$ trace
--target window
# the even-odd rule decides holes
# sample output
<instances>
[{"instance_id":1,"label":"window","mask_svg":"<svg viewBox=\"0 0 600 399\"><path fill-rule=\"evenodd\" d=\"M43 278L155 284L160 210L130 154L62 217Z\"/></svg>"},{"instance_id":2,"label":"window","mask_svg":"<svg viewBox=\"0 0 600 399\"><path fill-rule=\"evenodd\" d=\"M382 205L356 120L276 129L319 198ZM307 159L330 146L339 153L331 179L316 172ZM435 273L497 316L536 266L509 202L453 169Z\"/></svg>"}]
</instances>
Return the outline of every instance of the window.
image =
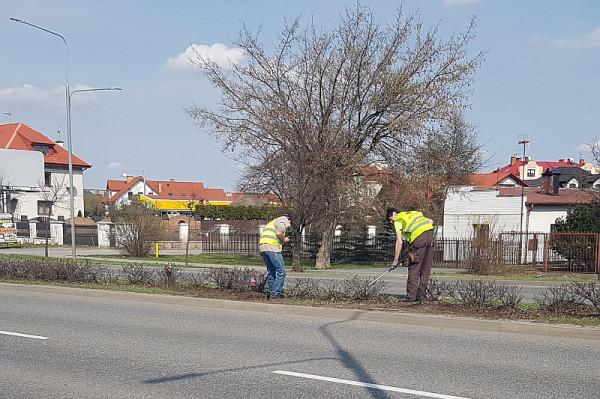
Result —
<instances>
[{"instance_id":1,"label":"window","mask_svg":"<svg viewBox=\"0 0 600 399\"><path fill-rule=\"evenodd\" d=\"M38 201L38 215L41 216L49 216L52 204L51 201Z\"/></svg>"},{"instance_id":2,"label":"window","mask_svg":"<svg viewBox=\"0 0 600 399\"><path fill-rule=\"evenodd\" d=\"M44 185L47 187L51 187L52 185L51 172L45 172L44 177Z\"/></svg>"},{"instance_id":3,"label":"window","mask_svg":"<svg viewBox=\"0 0 600 399\"><path fill-rule=\"evenodd\" d=\"M536 175L536 169L527 169L527 177L535 177Z\"/></svg>"},{"instance_id":4,"label":"window","mask_svg":"<svg viewBox=\"0 0 600 399\"><path fill-rule=\"evenodd\" d=\"M133 196L133 193L132 192L128 192L128 200L131 200Z\"/></svg>"}]
</instances>

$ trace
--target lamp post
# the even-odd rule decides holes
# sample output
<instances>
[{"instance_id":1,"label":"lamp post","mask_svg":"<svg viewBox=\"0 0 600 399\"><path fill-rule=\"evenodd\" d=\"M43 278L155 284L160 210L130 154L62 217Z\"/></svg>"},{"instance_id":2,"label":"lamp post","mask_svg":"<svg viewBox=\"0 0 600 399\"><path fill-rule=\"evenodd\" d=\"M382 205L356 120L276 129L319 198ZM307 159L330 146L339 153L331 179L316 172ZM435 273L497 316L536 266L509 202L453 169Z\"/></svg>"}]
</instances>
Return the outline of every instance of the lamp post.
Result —
<instances>
[{"instance_id":1,"label":"lamp post","mask_svg":"<svg viewBox=\"0 0 600 399\"><path fill-rule=\"evenodd\" d=\"M526 169L527 163L525 158L526 154L526 145L530 143L530 141L525 139L518 142L518 144L523 145L522 169L521 196L520 224L520 237L519 258L521 262L523 260L522 256L523 252L523 225L524 203L524 185Z\"/></svg>"},{"instance_id":2,"label":"lamp post","mask_svg":"<svg viewBox=\"0 0 600 399\"><path fill-rule=\"evenodd\" d=\"M67 125L68 147L68 160L69 182L70 213L71 225L71 236L72 258L74 260L76 259L75 236L75 227L74 220L75 214L74 210L73 181L72 152L71 121L71 95L77 92L88 91L113 90L121 90L117 88L86 89L70 91L69 78L69 57L68 42L64 36L56 32L20 19L14 18L8 18L12 21L27 25L55 36L61 39L65 46L65 55L66 59L65 68L65 88L66 110Z\"/></svg>"}]
</instances>

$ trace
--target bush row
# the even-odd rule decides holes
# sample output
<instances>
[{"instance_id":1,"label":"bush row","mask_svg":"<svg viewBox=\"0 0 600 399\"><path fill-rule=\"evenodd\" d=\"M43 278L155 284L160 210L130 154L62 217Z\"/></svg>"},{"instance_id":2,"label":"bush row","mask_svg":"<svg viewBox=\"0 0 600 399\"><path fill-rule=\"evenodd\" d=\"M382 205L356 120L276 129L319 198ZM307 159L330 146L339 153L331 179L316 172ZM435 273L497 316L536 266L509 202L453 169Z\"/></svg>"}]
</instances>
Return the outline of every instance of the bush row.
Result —
<instances>
[{"instance_id":1,"label":"bush row","mask_svg":"<svg viewBox=\"0 0 600 399\"><path fill-rule=\"evenodd\" d=\"M185 289L216 288L240 292L267 292L266 273L247 268L208 268L184 274L179 266L168 264L161 268L151 268L138 265L125 266L120 270L84 263L74 263L69 260L52 259L42 260L27 260L6 258L0 260L0 278L22 280L60 281L74 283L108 283L123 281L133 285L152 286L165 286ZM524 298L520 288L501 282L485 280L443 280L431 279L427 292L426 300L433 301L448 299L462 306L512 309L518 308ZM285 293L288 298L303 300L345 301L364 301L384 299L386 284L382 281L373 282L370 278L363 279L356 277L343 280L318 280L310 278L296 278L287 282ZM537 305L543 311L559 314L580 313L584 311L593 311L596 315L600 315L600 284L578 282L549 287L534 298Z\"/></svg>"}]
</instances>

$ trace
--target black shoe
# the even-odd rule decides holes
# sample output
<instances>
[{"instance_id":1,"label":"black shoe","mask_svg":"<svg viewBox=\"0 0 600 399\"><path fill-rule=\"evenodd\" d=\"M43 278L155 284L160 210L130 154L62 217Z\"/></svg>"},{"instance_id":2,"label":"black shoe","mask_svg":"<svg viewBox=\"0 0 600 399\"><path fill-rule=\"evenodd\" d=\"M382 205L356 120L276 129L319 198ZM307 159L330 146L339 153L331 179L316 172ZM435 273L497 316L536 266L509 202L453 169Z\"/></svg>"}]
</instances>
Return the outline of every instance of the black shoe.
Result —
<instances>
[{"instance_id":1,"label":"black shoe","mask_svg":"<svg viewBox=\"0 0 600 399\"><path fill-rule=\"evenodd\" d=\"M283 303L284 301L282 297L278 296L274 297L270 297L269 299L269 303L278 304Z\"/></svg>"},{"instance_id":2,"label":"black shoe","mask_svg":"<svg viewBox=\"0 0 600 399\"><path fill-rule=\"evenodd\" d=\"M411 303L415 303L419 301L416 299L406 298L404 298L400 301L402 302Z\"/></svg>"}]
</instances>

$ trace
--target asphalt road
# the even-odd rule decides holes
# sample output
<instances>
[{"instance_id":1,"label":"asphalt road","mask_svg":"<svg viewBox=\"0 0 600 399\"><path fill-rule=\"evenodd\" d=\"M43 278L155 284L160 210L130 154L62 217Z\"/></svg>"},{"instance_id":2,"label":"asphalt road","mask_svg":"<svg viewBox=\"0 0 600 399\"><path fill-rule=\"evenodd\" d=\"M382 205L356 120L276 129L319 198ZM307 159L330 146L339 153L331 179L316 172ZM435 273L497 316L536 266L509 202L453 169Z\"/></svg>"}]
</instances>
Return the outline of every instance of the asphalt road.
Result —
<instances>
[{"instance_id":1,"label":"asphalt road","mask_svg":"<svg viewBox=\"0 0 600 399\"><path fill-rule=\"evenodd\" d=\"M192 298L181 304L148 302L145 295L106 292L93 297L84 290L57 288L18 287L0 284L0 398L364 398L528 398L597 398L600 381L598 341L541 337L325 318L314 316L291 316L279 305L282 313L216 309L196 304ZM37 337L6 335L12 333L29 334Z\"/></svg>"}]
</instances>

